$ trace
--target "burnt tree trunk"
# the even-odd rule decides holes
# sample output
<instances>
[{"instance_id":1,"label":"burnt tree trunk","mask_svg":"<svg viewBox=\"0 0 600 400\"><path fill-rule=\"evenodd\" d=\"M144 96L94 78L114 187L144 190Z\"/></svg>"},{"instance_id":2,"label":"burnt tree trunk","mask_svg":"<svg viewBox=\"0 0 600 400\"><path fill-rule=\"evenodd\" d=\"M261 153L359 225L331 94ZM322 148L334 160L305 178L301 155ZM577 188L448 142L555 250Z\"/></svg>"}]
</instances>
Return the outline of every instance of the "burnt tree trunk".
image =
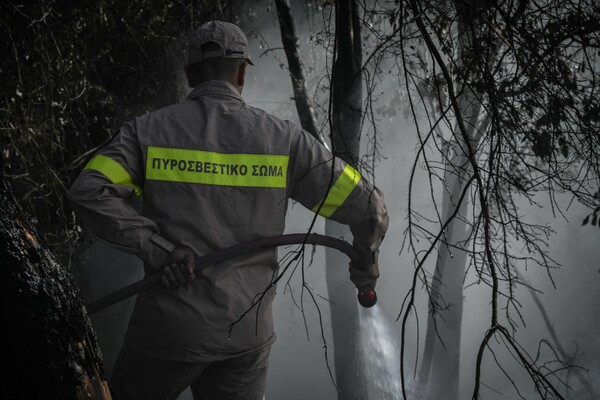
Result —
<instances>
[{"instance_id":1,"label":"burnt tree trunk","mask_svg":"<svg viewBox=\"0 0 600 400\"><path fill-rule=\"evenodd\" d=\"M304 75L304 64L300 54L294 21L291 12L290 6L288 0L276 0L275 2L277 9L282 42L286 55L294 94L294 98L299 118L302 128L309 133L323 144L326 145L325 141L322 135L318 130L316 117L309 97L307 93L306 81Z\"/></svg>"},{"instance_id":2,"label":"burnt tree trunk","mask_svg":"<svg viewBox=\"0 0 600 400\"><path fill-rule=\"evenodd\" d=\"M0 318L1 333L0 358L2 367L0 391L0 397L7 399L73 399L106 400L111 398L107 383L101 377L102 368L100 352L81 297L68 271L58 264L53 256L41 242L35 230L16 203L4 176L0 170L0 270L1 299Z\"/></svg>"},{"instance_id":3,"label":"burnt tree trunk","mask_svg":"<svg viewBox=\"0 0 600 400\"><path fill-rule=\"evenodd\" d=\"M334 155L357 168L359 158L360 137L362 117L362 54L360 24L357 1L336 1L335 59L331 80L331 140ZM363 400L368 398L368 383L364 373L366 365L361 356L360 327L356 291L348 278L346 258L338 252L326 248L326 276L329 299L335 304L331 306L331 314L334 349L335 380L339 390L338 396L340 400L358 399ZM298 42L288 0L276 0L283 47L287 57L297 110L302 127L325 145L323 137L317 130L315 117L307 93L302 61L298 47ZM349 228L328 219L325 228L326 235L348 239L352 237Z\"/></svg>"},{"instance_id":4,"label":"burnt tree trunk","mask_svg":"<svg viewBox=\"0 0 600 400\"><path fill-rule=\"evenodd\" d=\"M362 48L360 22L357 0L347 1L341 0L335 2L336 14L335 51L331 83L332 110L330 135L334 154L356 168L358 165L361 133L362 113Z\"/></svg>"},{"instance_id":5,"label":"burnt tree trunk","mask_svg":"<svg viewBox=\"0 0 600 400\"><path fill-rule=\"evenodd\" d=\"M335 52L331 83L331 141L334 154L356 168L358 167L362 113L362 48L358 5L355 0L349 1L341 0L335 2L336 15ZM329 298L335 303L331 307L332 330L334 345L334 359L336 380L340 392L338 396L340 400L368 399L364 360L361 356L360 328L356 290L348 279L347 262L334 252L326 250L326 275ZM349 228L328 219L325 226L325 233L330 236L348 238L352 237Z\"/></svg>"}]
</instances>

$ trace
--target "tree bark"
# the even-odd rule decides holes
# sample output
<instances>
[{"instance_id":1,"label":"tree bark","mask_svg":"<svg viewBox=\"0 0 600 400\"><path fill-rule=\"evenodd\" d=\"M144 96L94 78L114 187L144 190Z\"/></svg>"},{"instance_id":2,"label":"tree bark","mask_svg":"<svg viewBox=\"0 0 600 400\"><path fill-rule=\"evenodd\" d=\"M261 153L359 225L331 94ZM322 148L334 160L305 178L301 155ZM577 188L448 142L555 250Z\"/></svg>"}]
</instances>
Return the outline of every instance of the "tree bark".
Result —
<instances>
[{"instance_id":1,"label":"tree bark","mask_svg":"<svg viewBox=\"0 0 600 400\"><path fill-rule=\"evenodd\" d=\"M362 116L362 55L360 23L356 1L336 1L335 62L333 68L331 82L331 96L332 108L330 136L334 154L356 167L359 159L360 136ZM339 390L338 398L343 400L358 399L363 400L368 398L364 359L361 355L360 329L356 291L348 279L347 269L343 267L349 261L337 252L326 248L326 277L329 297L335 304L331 306L331 314L334 349L334 359L336 383ZM302 127L325 145L323 137L318 133L315 116L307 94L302 60L298 50L297 38L288 0L276 0L282 39L288 62L296 104ZM325 224L325 234L335 237L350 238L351 234L347 227L329 220Z\"/></svg>"},{"instance_id":2,"label":"tree bark","mask_svg":"<svg viewBox=\"0 0 600 400\"><path fill-rule=\"evenodd\" d=\"M4 176L0 169L0 258L3 264L0 269L1 301L1 333L0 358L3 362L1 391L3 398L18 399L72 399L105 400L112 399L107 383L102 377L102 361L100 352L81 297L68 272L56 262L52 255L41 242L35 230L16 203Z\"/></svg>"},{"instance_id":3,"label":"tree bark","mask_svg":"<svg viewBox=\"0 0 600 400\"><path fill-rule=\"evenodd\" d=\"M332 109L331 122L331 141L334 154L357 168L359 157L360 137L362 114L362 54L360 24L357 1L336 1L335 61L333 67L331 82ZM334 360L337 384L340 391L338 398L342 400L357 399L368 399L364 360L359 354L361 349L359 320L355 289L348 279L347 268L343 267L347 262L331 251L326 251L326 275L329 298L335 303L331 307L332 329L334 345ZM349 228L328 219L325 226L326 235L349 238L351 234Z\"/></svg>"},{"instance_id":4,"label":"tree bark","mask_svg":"<svg viewBox=\"0 0 600 400\"><path fill-rule=\"evenodd\" d=\"M304 75L304 64L299 51L298 40L296 33L294 21L292 16L290 6L287 0L275 0L277 9L282 42L287 59L294 95L294 99L302 128L309 133L323 144L326 145L324 138L318 129L314 109L307 93L306 82Z\"/></svg>"},{"instance_id":5,"label":"tree bark","mask_svg":"<svg viewBox=\"0 0 600 400\"><path fill-rule=\"evenodd\" d=\"M355 0L349 1L336 1L336 33L335 60L332 73L332 112L331 141L334 154L353 166L357 167L359 159L362 113L362 49L360 23L358 12L358 6Z\"/></svg>"}]
</instances>

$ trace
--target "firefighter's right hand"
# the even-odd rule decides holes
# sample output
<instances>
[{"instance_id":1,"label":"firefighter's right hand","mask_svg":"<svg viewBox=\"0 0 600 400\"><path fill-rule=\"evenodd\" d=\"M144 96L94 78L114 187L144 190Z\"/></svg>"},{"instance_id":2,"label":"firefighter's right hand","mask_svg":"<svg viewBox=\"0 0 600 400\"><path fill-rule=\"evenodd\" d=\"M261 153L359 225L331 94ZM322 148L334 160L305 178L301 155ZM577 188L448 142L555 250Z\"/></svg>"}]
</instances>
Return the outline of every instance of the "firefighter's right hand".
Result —
<instances>
[{"instance_id":1,"label":"firefighter's right hand","mask_svg":"<svg viewBox=\"0 0 600 400\"><path fill-rule=\"evenodd\" d=\"M351 263L349 265L350 279L354 284L360 293L362 293L374 290L379 276L379 269L377 263L372 263L367 265L363 265L358 268Z\"/></svg>"},{"instance_id":2,"label":"firefighter's right hand","mask_svg":"<svg viewBox=\"0 0 600 400\"><path fill-rule=\"evenodd\" d=\"M192 252L184 248L176 247L169 255L163 264L162 271L161 284L165 287L173 289L188 282L195 280L195 258Z\"/></svg>"},{"instance_id":3,"label":"firefighter's right hand","mask_svg":"<svg viewBox=\"0 0 600 400\"><path fill-rule=\"evenodd\" d=\"M349 265L350 278L360 293L366 292L374 290L379 277L378 258L378 250L372 252L366 249L360 250L361 258L361 265L355 265L351 262Z\"/></svg>"}]
</instances>

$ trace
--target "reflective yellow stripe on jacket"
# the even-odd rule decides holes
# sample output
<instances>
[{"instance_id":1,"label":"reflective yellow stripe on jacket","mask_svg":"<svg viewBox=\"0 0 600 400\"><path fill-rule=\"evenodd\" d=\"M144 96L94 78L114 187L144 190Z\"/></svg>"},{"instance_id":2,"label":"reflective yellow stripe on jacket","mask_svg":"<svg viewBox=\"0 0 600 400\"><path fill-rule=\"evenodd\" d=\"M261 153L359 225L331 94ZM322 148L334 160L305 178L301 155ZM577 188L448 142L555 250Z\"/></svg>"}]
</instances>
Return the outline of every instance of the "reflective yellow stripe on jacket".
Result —
<instances>
[{"instance_id":1,"label":"reflective yellow stripe on jacket","mask_svg":"<svg viewBox=\"0 0 600 400\"><path fill-rule=\"evenodd\" d=\"M235 186L269 188L285 188L287 184L287 175L289 156L285 155L261 154L237 154L221 153L187 149L170 148L149 146L147 150L146 179L162 181L204 184L223 186Z\"/></svg>"},{"instance_id":2,"label":"reflective yellow stripe on jacket","mask_svg":"<svg viewBox=\"0 0 600 400\"><path fill-rule=\"evenodd\" d=\"M85 171L90 169L98 171L104 175L114 184L124 185L130 187L134 190L136 196L140 197L142 193L142 189L133 183L132 179L128 172L116 161L109 157L102 155L96 155L88 162L84 168Z\"/></svg>"},{"instance_id":3,"label":"reflective yellow stripe on jacket","mask_svg":"<svg viewBox=\"0 0 600 400\"><path fill-rule=\"evenodd\" d=\"M342 205L350 194L354 189L360 180L361 176L359 172L349 165L346 166L338 178L330 189L325 199L318 203L312 210L314 213L318 212L322 217L329 218Z\"/></svg>"}]
</instances>

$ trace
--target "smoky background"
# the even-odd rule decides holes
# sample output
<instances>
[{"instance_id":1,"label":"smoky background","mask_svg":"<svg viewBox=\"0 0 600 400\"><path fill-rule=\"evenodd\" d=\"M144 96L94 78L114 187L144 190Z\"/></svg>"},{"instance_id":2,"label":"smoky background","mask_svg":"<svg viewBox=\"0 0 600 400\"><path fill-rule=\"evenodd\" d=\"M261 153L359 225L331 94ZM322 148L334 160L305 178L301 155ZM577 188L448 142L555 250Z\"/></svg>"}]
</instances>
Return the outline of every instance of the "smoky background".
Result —
<instances>
[{"instance_id":1,"label":"smoky background","mask_svg":"<svg viewBox=\"0 0 600 400\"><path fill-rule=\"evenodd\" d=\"M381 158L376 164L373 173L376 185L384 192L390 219L390 227L381 249L379 262L381 274L377 288L379 302L376 309L361 310L361 335L366 339L361 349L336 349L331 336L330 305L325 301L318 301L322 321L313 303L307 302L303 311L297 306L302 284L298 273L279 284L274 304L275 329L278 339L272 348L266 394L266 399L334 399L337 393L327 368L334 368L332 360L336 351L355 352L358 358L370 359L370 368L356 385L367 385L372 399L398 399L400 327L397 318L414 269L414 260L408 252L400 252L407 224L406 217L408 198L407 183L418 145L415 126L407 112L406 90L394 75L384 76L379 85L381 92L374 107L381 116L378 123ZM568 353L574 355L574 363L586 369L596 391L600 392L600 325L597 308L600 303L600 245L600 231L594 226L582 226L581 222L590 211L564 195L556 195L562 214L553 212L549 199L540 194L537 205L522 201L521 210L530 222L549 226L554 232L548 239L550 254L562 267L551 271L551 278L543 268L531 267L522 270L536 289L557 334ZM268 1L248 4L239 23L247 34L254 66L249 68L243 97L248 104L261 108L281 118L298 122L286 60L282 48L276 12ZM86 296L97 297L142 277L141 263L135 258L96 243L83 253L81 260L73 270ZM479 284L472 268L464 278L465 282L459 398L470 398L474 382L474 366L477 349L488 325L490 302L489 287ZM313 10L307 5L294 2L293 8L301 52L306 66L308 90L320 110L326 109L328 92L324 88L324 72L331 61L318 41L324 22L323 10ZM128 301L92 317L105 357L107 372L111 371L133 302ZM535 355L540 339L551 339L541 313L529 292L520 287L516 292L525 324L521 324L517 337L525 349ZM422 352L428 305L424 293L419 293L408 339L406 366L411 376ZM518 398L509 380L488 353L485 357L482 380L485 384L482 394L485 399ZM413 193L413 205L423 214L434 213L429 195L441 196L442 186L431 187L424 168L417 168L416 182L422 182ZM306 265L306 279L316 292L328 299L324 268L324 250L316 248L311 266ZM314 214L290 201L286 233L306 232ZM536 398L533 386L525 374L511 373L524 398ZM494 354L504 369L513 372L521 368L509 354L499 351ZM362 154L370 153L367 122L363 128ZM323 220L319 218L313 230L323 234ZM324 333L330 362L327 366L321 328ZM574 377L564 376L569 384L578 385ZM191 399L190 393L184 393L180 399ZM319 121L325 121L325 115L320 112ZM185 88L181 75L178 84Z\"/></svg>"}]
</instances>

